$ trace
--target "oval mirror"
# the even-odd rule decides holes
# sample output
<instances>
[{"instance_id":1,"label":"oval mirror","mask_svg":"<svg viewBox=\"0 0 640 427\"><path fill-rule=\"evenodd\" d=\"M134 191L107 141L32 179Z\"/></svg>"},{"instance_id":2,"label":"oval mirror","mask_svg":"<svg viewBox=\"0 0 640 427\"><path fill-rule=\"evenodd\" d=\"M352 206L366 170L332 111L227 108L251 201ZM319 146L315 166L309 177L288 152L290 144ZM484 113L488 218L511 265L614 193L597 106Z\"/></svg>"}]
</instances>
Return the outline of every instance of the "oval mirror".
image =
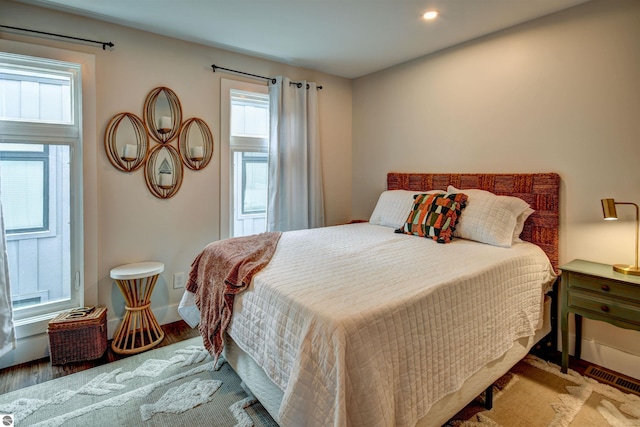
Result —
<instances>
[{"instance_id":1,"label":"oval mirror","mask_svg":"<svg viewBox=\"0 0 640 427\"><path fill-rule=\"evenodd\" d=\"M143 164L147 153L148 145L148 137L143 123L141 119L133 114L124 112L118 114L111 119L107 127L104 140L105 150L112 165L122 171L130 172L139 169Z\"/></svg>"},{"instance_id":2,"label":"oval mirror","mask_svg":"<svg viewBox=\"0 0 640 427\"><path fill-rule=\"evenodd\" d=\"M182 112L180 103L178 97L171 89L164 87L159 87L152 90L148 95L144 104L144 118L146 127L153 139L161 143L165 143L174 139L178 134L182 120Z\"/></svg>"},{"instance_id":3,"label":"oval mirror","mask_svg":"<svg viewBox=\"0 0 640 427\"><path fill-rule=\"evenodd\" d=\"M154 196L163 199L169 198L176 194L182 183L183 177L183 166L177 151L173 146L166 144L161 144L154 147L150 152L147 161L145 171L145 180L149 189Z\"/></svg>"},{"instance_id":4,"label":"oval mirror","mask_svg":"<svg viewBox=\"0 0 640 427\"><path fill-rule=\"evenodd\" d=\"M183 162L190 170L200 170L207 166L211 159L214 149L214 144L213 137L209 128L205 122L198 118L191 118L182 124L179 136L179 150Z\"/></svg>"}]
</instances>

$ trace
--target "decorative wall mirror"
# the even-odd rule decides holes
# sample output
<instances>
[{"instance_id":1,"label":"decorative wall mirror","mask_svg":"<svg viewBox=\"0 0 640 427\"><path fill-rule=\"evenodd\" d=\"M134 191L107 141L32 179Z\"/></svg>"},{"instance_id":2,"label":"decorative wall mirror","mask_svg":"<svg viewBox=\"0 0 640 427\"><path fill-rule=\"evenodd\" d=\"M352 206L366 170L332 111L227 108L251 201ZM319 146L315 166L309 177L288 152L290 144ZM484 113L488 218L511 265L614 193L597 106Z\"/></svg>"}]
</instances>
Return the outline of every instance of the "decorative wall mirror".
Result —
<instances>
[{"instance_id":1,"label":"decorative wall mirror","mask_svg":"<svg viewBox=\"0 0 640 427\"><path fill-rule=\"evenodd\" d=\"M118 114L111 119L107 127L104 140L105 150L112 165L122 171L130 172L139 169L144 163L148 148L148 137L143 123L141 119L133 114L124 112Z\"/></svg>"},{"instance_id":2,"label":"decorative wall mirror","mask_svg":"<svg viewBox=\"0 0 640 427\"><path fill-rule=\"evenodd\" d=\"M179 151L183 162L190 170L199 170L205 168L211 159L214 148L214 144L213 137L209 128L205 122L198 118L190 118L182 126L179 135Z\"/></svg>"},{"instance_id":3,"label":"decorative wall mirror","mask_svg":"<svg viewBox=\"0 0 640 427\"><path fill-rule=\"evenodd\" d=\"M144 104L144 116L145 124L151 137L157 141L163 144L175 138L178 134L182 120L182 113L180 101L177 96L171 89L164 87L159 87L152 90L148 95Z\"/></svg>"},{"instance_id":4,"label":"decorative wall mirror","mask_svg":"<svg viewBox=\"0 0 640 427\"><path fill-rule=\"evenodd\" d=\"M121 171L130 172L138 169L145 165L144 171L146 185L154 196L163 199L171 198L177 193L183 181L184 165L195 171L200 170L207 166L213 156L214 142L210 129L204 121L198 118L191 118L182 123L182 111L180 102L177 96L171 89L164 87L157 87L150 92L145 100L142 120L132 113L119 113L111 119L107 126L104 139L105 150L112 165ZM151 149L149 136L158 143ZM178 148L174 147L171 143L176 137Z\"/></svg>"},{"instance_id":5,"label":"decorative wall mirror","mask_svg":"<svg viewBox=\"0 0 640 427\"><path fill-rule=\"evenodd\" d=\"M145 180L148 187L152 194L157 197L163 199L170 198L177 193L182 183L183 177L183 166L177 151L173 146L164 144L155 146L149 154L146 165L145 172Z\"/></svg>"}]
</instances>

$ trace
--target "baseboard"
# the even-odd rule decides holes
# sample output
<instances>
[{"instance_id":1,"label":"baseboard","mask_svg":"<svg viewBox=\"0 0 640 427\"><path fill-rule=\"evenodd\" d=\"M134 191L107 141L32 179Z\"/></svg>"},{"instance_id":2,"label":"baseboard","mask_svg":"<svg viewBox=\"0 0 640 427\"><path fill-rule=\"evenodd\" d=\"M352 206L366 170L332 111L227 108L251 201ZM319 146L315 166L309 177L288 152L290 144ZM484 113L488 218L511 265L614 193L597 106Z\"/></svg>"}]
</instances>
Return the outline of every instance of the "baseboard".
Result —
<instances>
[{"instance_id":1,"label":"baseboard","mask_svg":"<svg viewBox=\"0 0 640 427\"><path fill-rule=\"evenodd\" d=\"M43 333L18 339L16 348L0 358L0 369L1 369L36 360L44 358L49 356L48 343L48 338L46 333Z\"/></svg>"},{"instance_id":2,"label":"baseboard","mask_svg":"<svg viewBox=\"0 0 640 427\"><path fill-rule=\"evenodd\" d=\"M581 359L609 369L630 377L640 380L640 372L637 370L640 365L640 355L630 353L614 348L593 340L588 340L582 339ZM570 354L573 355L575 339L575 335L569 334L569 342Z\"/></svg>"},{"instance_id":3,"label":"baseboard","mask_svg":"<svg viewBox=\"0 0 640 427\"><path fill-rule=\"evenodd\" d=\"M23 337L18 339L16 349L1 357L0 360L0 369L11 367L19 364L41 359L49 356L48 338L46 333L42 333ZM151 308L160 325L171 323L182 320L178 313L178 304L174 304L158 308ZM112 339L116 329L121 320L120 318L107 318L107 331L108 339Z\"/></svg>"}]
</instances>

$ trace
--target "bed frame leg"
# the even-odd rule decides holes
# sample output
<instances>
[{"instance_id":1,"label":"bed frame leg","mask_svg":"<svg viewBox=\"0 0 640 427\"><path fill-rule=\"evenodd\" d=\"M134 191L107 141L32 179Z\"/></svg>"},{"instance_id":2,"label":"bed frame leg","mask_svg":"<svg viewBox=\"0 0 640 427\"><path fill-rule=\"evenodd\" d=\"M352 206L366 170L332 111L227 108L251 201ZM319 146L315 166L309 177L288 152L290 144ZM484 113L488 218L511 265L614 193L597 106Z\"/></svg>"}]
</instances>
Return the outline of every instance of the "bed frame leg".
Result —
<instances>
[{"instance_id":1,"label":"bed frame leg","mask_svg":"<svg viewBox=\"0 0 640 427\"><path fill-rule=\"evenodd\" d=\"M493 405L493 385L492 383L485 391L485 399L484 406L487 410L491 410Z\"/></svg>"}]
</instances>

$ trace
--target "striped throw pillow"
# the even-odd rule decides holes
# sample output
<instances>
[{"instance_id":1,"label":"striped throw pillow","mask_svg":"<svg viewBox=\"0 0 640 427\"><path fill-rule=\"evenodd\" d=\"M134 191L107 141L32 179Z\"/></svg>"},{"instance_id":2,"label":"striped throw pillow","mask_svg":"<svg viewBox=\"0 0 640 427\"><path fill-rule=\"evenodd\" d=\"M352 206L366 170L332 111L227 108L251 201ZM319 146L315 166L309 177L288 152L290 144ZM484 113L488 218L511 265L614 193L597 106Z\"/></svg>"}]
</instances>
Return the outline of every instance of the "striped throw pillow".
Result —
<instances>
[{"instance_id":1,"label":"striped throw pillow","mask_svg":"<svg viewBox=\"0 0 640 427\"><path fill-rule=\"evenodd\" d=\"M439 243L449 243L462 211L466 207L467 196L461 192L454 194L420 194L415 196L413 207L407 218L405 224L400 228L395 231L398 233L402 233L431 238Z\"/></svg>"}]
</instances>

